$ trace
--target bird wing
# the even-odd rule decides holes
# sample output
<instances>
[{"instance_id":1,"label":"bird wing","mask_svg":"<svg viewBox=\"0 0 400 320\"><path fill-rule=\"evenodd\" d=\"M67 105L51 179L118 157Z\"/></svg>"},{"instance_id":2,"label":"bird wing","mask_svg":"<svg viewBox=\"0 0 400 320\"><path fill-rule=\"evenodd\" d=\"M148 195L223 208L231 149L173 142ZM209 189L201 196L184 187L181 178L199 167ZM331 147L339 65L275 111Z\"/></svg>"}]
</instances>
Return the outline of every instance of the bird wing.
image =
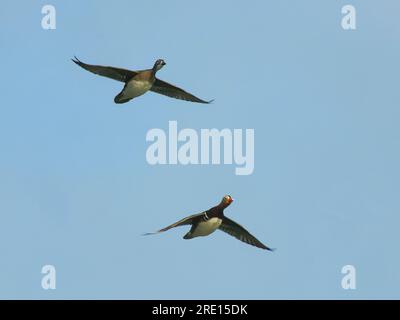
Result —
<instances>
[{"instance_id":1,"label":"bird wing","mask_svg":"<svg viewBox=\"0 0 400 320\"><path fill-rule=\"evenodd\" d=\"M214 100L206 101L201 99L187 92L182 89L175 86L157 78L156 78L154 83L151 89L150 90L154 92L174 98L188 101L207 104L212 102Z\"/></svg>"},{"instance_id":2,"label":"bird wing","mask_svg":"<svg viewBox=\"0 0 400 320\"><path fill-rule=\"evenodd\" d=\"M264 249L272 251L272 249L268 247L263 244L240 225L232 220L226 217L224 217L220 226L219 225L219 229L225 232L241 241L254 246Z\"/></svg>"},{"instance_id":3,"label":"bird wing","mask_svg":"<svg viewBox=\"0 0 400 320\"><path fill-rule=\"evenodd\" d=\"M118 68L108 66L92 65L81 62L76 56L75 59L71 59L72 61L84 69L95 74L113 79L118 81L125 82L126 82L136 75L137 75L137 72L129 70Z\"/></svg>"},{"instance_id":4,"label":"bird wing","mask_svg":"<svg viewBox=\"0 0 400 320\"><path fill-rule=\"evenodd\" d=\"M146 233L143 235L150 235L159 233L164 232L172 228L180 226L192 224L195 219L205 214L204 213L204 212L196 214L184 218L170 225L155 232Z\"/></svg>"}]
</instances>

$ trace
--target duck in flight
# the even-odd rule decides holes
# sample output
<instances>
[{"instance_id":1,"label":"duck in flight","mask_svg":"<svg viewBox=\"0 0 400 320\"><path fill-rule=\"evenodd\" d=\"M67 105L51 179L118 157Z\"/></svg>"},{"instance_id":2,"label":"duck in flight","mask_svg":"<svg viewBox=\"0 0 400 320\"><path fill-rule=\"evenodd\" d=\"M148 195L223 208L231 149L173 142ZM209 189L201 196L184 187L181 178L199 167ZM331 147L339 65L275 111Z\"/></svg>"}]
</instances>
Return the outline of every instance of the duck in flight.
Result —
<instances>
[{"instance_id":1,"label":"duck in flight","mask_svg":"<svg viewBox=\"0 0 400 320\"><path fill-rule=\"evenodd\" d=\"M273 251L273 250L262 243L240 225L224 215L224 209L228 207L233 201L232 197L229 195L225 195L219 204L203 212L189 216L177 222L155 232L151 233L146 233L145 235L157 234L178 226L191 225L190 231L184 235L183 239L190 239L201 236L206 236L218 229L225 232L239 240L262 249Z\"/></svg>"},{"instance_id":2,"label":"duck in flight","mask_svg":"<svg viewBox=\"0 0 400 320\"><path fill-rule=\"evenodd\" d=\"M174 98L199 103L208 103L213 102L203 100L187 92L182 89L157 78L156 73L166 64L163 59L158 59L154 64L154 66L150 69L135 71L106 66L92 65L84 63L75 57L72 61L84 69L95 74L113 79L125 83L125 84L121 92L115 97L114 102L118 104L126 103L127 102L134 98L142 95L148 91L152 91L164 95Z\"/></svg>"}]
</instances>

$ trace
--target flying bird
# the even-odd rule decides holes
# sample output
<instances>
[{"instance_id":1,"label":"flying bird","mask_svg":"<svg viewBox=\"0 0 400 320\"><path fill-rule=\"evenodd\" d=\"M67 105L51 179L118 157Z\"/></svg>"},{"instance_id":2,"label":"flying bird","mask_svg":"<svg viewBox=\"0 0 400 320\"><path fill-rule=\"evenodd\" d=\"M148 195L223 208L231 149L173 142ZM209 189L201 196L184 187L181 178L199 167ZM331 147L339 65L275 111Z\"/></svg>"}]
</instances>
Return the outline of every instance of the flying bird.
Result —
<instances>
[{"instance_id":1,"label":"flying bird","mask_svg":"<svg viewBox=\"0 0 400 320\"><path fill-rule=\"evenodd\" d=\"M206 236L218 229L225 232L239 240L262 249L273 251L273 250L262 243L247 231L247 230L237 223L224 215L224 209L228 207L233 201L232 197L229 195L225 195L219 204L203 212L189 216L177 222L155 232L151 233L146 233L145 235L157 234L178 226L191 225L190 231L184 235L183 239L190 239L201 236Z\"/></svg>"},{"instance_id":2,"label":"flying bird","mask_svg":"<svg viewBox=\"0 0 400 320\"><path fill-rule=\"evenodd\" d=\"M157 60L152 68L144 70L134 71L118 68L108 66L92 65L84 63L76 57L72 61L84 69L95 74L113 79L125 83L125 84L121 92L114 98L114 102L118 104L126 103L132 99L142 95L148 91L152 91L164 95L174 98L199 103L209 103L214 100L206 101L201 99L187 92L182 89L157 78L156 74L162 67L166 65L165 61L161 59Z\"/></svg>"}]
</instances>

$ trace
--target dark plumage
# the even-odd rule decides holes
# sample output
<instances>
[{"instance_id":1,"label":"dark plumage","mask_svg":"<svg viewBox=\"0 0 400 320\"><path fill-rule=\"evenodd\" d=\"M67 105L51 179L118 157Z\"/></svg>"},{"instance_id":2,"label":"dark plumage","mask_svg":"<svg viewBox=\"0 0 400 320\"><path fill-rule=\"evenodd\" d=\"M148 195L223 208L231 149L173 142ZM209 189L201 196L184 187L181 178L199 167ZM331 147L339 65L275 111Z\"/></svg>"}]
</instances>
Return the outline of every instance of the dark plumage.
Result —
<instances>
[{"instance_id":1,"label":"dark plumage","mask_svg":"<svg viewBox=\"0 0 400 320\"><path fill-rule=\"evenodd\" d=\"M213 207L206 211L186 217L179 221L153 233L147 233L144 235L158 234L156 233L164 232L175 227L187 225L191 225L191 230L182 238L187 239L191 239L200 236L206 236L218 229L227 233L241 241L259 248L272 251L273 250L263 244L240 225L224 215L224 209L230 205L233 201L232 196L226 195L218 205Z\"/></svg>"},{"instance_id":2,"label":"dark plumage","mask_svg":"<svg viewBox=\"0 0 400 320\"><path fill-rule=\"evenodd\" d=\"M166 63L162 59L158 59L154 64L153 68L144 70L134 71L108 66L92 65L84 63L75 57L72 61L84 69L95 74L113 79L125 83L123 90L114 98L115 103L125 103L136 97L140 96L150 90L154 92L174 98L199 103L208 103L213 102L203 100L189 93L182 89L157 78L155 75Z\"/></svg>"}]
</instances>

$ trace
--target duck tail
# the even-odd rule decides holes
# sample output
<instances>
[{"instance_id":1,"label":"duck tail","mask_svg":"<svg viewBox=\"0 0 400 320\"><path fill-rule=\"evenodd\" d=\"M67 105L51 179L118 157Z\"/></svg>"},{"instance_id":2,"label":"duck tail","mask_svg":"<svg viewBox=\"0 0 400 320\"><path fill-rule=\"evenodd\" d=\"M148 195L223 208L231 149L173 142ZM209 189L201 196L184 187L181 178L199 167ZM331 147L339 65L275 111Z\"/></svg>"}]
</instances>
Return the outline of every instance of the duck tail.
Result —
<instances>
[{"instance_id":1,"label":"duck tail","mask_svg":"<svg viewBox=\"0 0 400 320\"><path fill-rule=\"evenodd\" d=\"M191 233L192 232L189 232L183 236L183 239L189 240L187 239L192 239L193 237Z\"/></svg>"}]
</instances>

